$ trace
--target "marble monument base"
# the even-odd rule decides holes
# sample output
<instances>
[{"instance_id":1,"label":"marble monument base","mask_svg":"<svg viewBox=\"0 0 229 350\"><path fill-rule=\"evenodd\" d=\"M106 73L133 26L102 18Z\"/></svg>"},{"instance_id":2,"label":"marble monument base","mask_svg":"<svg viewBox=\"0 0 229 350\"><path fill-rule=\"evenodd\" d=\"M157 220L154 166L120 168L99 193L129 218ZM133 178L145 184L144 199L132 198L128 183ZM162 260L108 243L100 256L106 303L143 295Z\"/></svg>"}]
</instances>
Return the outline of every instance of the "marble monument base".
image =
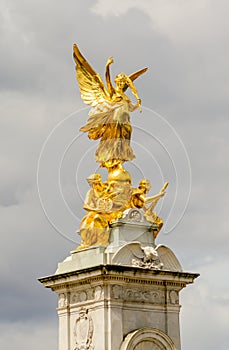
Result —
<instances>
[{"instance_id":1,"label":"marble monument base","mask_svg":"<svg viewBox=\"0 0 229 350\"><path fill-rule=\"evenodd\" d=\"M50 288L58 294L59 338L59 350L180 350L180 337L179 314L180 310L179 293L186 285L192 283L198 274L184 272L177 258L169 248L163 245L156 246L153 237L153 226L144 220L142 212L130 209L125 217L112 224L110 238L110 243L107 247L99 246L73 252L63 262L59 263L56 274L38 279L46 288Z\"/></svg>"},{"instance_id":2,"label":"marble monument base","mask_svg":"<svg viewBox=\"0 0 229 350\"><path fill-rule=\"evenodd\" d=\"M180 312L179 295L180 290L193 281L198 275L192 273L158 270L150 270L137 267L102 264L90 268L63 273L38 279L44 286L51 289L58 294L59 336L59 350L81 350L85 349L104 350L128 350L169 349L180 350L179 310Z\"/></svg>"}]
</instances>

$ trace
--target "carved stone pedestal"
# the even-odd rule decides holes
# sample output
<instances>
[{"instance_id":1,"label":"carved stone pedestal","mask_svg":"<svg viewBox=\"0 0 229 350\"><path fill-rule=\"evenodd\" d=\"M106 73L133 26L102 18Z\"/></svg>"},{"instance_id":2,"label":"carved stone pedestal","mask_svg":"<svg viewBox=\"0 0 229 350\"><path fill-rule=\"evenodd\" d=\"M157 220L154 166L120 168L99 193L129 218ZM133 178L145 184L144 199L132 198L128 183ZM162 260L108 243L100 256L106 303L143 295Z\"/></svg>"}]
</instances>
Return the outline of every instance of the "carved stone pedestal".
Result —
<instances>
[{"instance_id":1,"label":"carved stone pedestal","mask_svg":"<svg viewBox=\"0 0 229 350\"><path fill-rule=\"evenodd\" d=\"M40 279L44 286L50 288L58 294L59 298L58 306L59 324L59 350L80 350L84 349L107 350L128 350L153 349L157 350L166 349L180 349L179 320L179 291L189 283L192 283L197 274L158 270L150 270L134 267L111 265L100 265L85 269L51 276Z\"/></svg>"},{"instance_id":2,"label":"carved stone pedestal","mask_svg":"<svg viewBox=\"0 0 229 350\"><path fill-rule=\"evenodd\" d=\"M188 284L192 283L199 274L183 272L180 263L172 251L167 247L162 245L156 246L152 236L152 225L144 221L141 210L133 215L132 209L120 220L112 225L110 245L106 247L94 247L79 251L75 250L62 262L58 264L58 269L54 275L38 279L44 286L51 289L58 294L59 336L59 350L180 350L179 301L179 292ZM137 221L133 231L134 220Z\"/></svg>"}]
</instances>

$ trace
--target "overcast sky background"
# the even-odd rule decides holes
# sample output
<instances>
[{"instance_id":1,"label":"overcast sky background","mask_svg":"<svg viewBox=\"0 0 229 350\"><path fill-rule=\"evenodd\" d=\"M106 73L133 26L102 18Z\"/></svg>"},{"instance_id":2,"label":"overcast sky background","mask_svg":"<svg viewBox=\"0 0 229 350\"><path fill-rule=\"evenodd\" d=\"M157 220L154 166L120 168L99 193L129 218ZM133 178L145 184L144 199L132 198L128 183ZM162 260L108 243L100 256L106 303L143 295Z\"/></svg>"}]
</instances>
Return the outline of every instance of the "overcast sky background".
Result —
<instances>
[{"instance_id":1,"label":"overcast sky background","mask_svg":"<svg viewBox=\"0 0 229 350\"><path fill-rule=\"evenodd\" d=\"M0 259L1 281L0 346L3 350L57 349L58 327L56 312L56 295L37 283L36 278L54 273L58 264L80 243L75 232L84 213L82 206L84 197L88 188L85 179L91 172L100 171L94 160L95 144L77 131L86 121L88 110L81 100L76 81L72 53L72 44L76 42L93 67L103 76L104 68L107 58L112 55L115 62L111 67L113 76L121 71L128 74L147 65L149 71L135 82L143 105L143 113L134 112L131 117L133 128L133 146L137 159L127 167L133 175L133 185L137 186L139 180L144 176L150 179L153 184L152 194L159 190L166 179L170 184L160 214L167 222L157 241L172 248L185 270L202 274L194 284L182 291L181 328L182 348L186 350L229 350L229 284L228 280L229 258L228 214L229 210L228 189L228 136L229 26L228 22L229 4L227 0L138 0L58 1L0 0L0 11L1 86L0 95L1 123L1 162L0 185L1 249ZM189 206L185 209L191 181L192 187ZM40 162L38 177L41 205L37 187L37 171L39 156ZM189 159L191 164L192 180L190 176ZM188 159L183 146L187 149Z\"/></svg>"}]
</instances>

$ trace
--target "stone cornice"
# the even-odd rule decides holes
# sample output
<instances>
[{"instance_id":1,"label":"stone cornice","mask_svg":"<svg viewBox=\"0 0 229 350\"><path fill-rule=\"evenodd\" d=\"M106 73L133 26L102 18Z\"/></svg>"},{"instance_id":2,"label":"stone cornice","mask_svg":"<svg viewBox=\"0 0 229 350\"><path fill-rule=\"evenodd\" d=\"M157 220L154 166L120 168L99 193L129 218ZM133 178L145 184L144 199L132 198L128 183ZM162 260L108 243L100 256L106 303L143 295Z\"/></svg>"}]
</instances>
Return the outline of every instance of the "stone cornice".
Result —
<instances>
[{"instance_id":1,"label":"stone cornice","mask_svg":"<svg viewBox=\"0 0 229 350\"><path fill-rule=\"evenodd\" d=\"M194 279L198 277L199 273L179 272L160 270L153 270L134 267L114 265L110 265L100 265L80 270L60 274L56 274L38 279L45 287L55 290L62 288L66 288L80 285L101 283L103 284L115 282L122 283L140 284L169 286L173 286L178 288L182 288L186 286L186 284L193 283Z\"/></svg>"}]
</instances>

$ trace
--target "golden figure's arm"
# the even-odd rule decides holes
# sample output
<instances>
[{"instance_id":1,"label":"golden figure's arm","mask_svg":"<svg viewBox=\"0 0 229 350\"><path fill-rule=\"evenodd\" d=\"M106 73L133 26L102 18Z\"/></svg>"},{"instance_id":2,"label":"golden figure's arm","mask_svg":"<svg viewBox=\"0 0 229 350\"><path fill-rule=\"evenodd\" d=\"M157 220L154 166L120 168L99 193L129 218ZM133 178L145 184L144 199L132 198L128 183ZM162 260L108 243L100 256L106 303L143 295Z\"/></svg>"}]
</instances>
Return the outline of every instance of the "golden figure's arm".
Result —
<instances>
[{"instance_id":1,"label":"golden figure's arm","mask_svg":"<svg viewBox=\"0 0 229 350\"><path fill-rule=\"evenodd\" d=\"M83 208L88 211L95 211L95 204L93 200L93 191L92 189L88 191L86 195L86 198L85 199Z\"/></svg>"},{"instance_id":2,"label":"golden figure's arm","mask_svg":"<svg viewBox=\"0 0 229 350\"><path fill-rule=\"evenodd\" d=\"M87 202L85 201L83 208L88 211L98 212L102 211L99 208L99 204L98 206L99 201L99 197L96 198L96 202L95 204L92 202Z\"/></svg>"},{"instance_id":3,"label":"golden figure's arm","mask_svg":"<svg viewBox=\"0 0 229 350\"><path fill-rule=\"evenodd\" d=\"M141 109L140 110L140 112L142 112L141 105L141 100L138 95L138 92L132 80L127 76L126 79L126 83L130 88L132 93L135 97L137 101L137 104L135 105L129 106L131 111L133 111L137 108ZM125 88L125 86L123 90L124 92Z\"/></svg>"},{"instance_id":4,"label":"golden figure's arm","mask_svg":"<svg viewBox=\"0 0 229 350\"><path fill-rule=\"evenodd\" d=\"M130 102L129 104L129 108L130 112L132 112L136 110L138 107L139 109L139 104L138 103L134 105Z\"/></svg>"},{"instance_id":5,"label":"golden figure's arm","mask_svg":"<svg viewBox=\"0 0 229 350\"><path fill-rule=\"evenodd\" d=\"M144 68L140 70L131 74L128 78L133 82L136 79L143 74L148 70L148 68ZM125 92L129 86L130 85L126 84L123 89L123 92Z\"/></svg>"},{"instance_id":6,"label":"golden figure's arm","mask_svg":"<svg viewBox=\"0 0 229 350\"><path fill-rule=\"evenodd\" d=\"M157 193L159 194L150 197L146 197L145 199L145 203L153 202L158 200L159 199L163 196L164 196L165 193Z\"/></svg>"},{"instance_id":7,"label":"golden figure's arm","mask_svg":"<svg viewBox=\"0 0 229 350\"><path fill-rule=\"evenodd\" d=\"M155 203L156 206L157 201L162 197L164 196L166 192L165 191L168 185L168 182L165 182L165 183L161 189L158 194L154 195L155 196L145 198L145 203L149 203L149 202L153 203L151 205Z\"/></svg>"},{"instance_id":8,"label":"golden figure's arm","mask_svg":"<svg viewBox=\"0 0 229 350\"><path fill-rule=\"evenodd\" d=\"M110 77L110 70L109 68L112 63L114 63L114 62L112 57L111 57L107 60L106 67L106 72L105 74L107 86L108 92L111 98L115 94L115 90L113 86L112 85Z\"/></svg>"},{"instance_id":9,"label":"golden figure's arm","mask_svg":"<svg viewBox=\"0 0 229 350\"><path fill-rule=\"evenodd\" d=\"M135 105L129 105L130 111L133 111L137 109L138 107L140 110L140 112L142 112L141 103L141 99L139 98L137 90L133 82L136 79L148 70L148 68L144 68L140 70L131 74L131 75L127 77L127 82L123 89L123 92L125 92L129 86L131 90L137 101L137 104Z\"/></svg>"}]
</instances>

